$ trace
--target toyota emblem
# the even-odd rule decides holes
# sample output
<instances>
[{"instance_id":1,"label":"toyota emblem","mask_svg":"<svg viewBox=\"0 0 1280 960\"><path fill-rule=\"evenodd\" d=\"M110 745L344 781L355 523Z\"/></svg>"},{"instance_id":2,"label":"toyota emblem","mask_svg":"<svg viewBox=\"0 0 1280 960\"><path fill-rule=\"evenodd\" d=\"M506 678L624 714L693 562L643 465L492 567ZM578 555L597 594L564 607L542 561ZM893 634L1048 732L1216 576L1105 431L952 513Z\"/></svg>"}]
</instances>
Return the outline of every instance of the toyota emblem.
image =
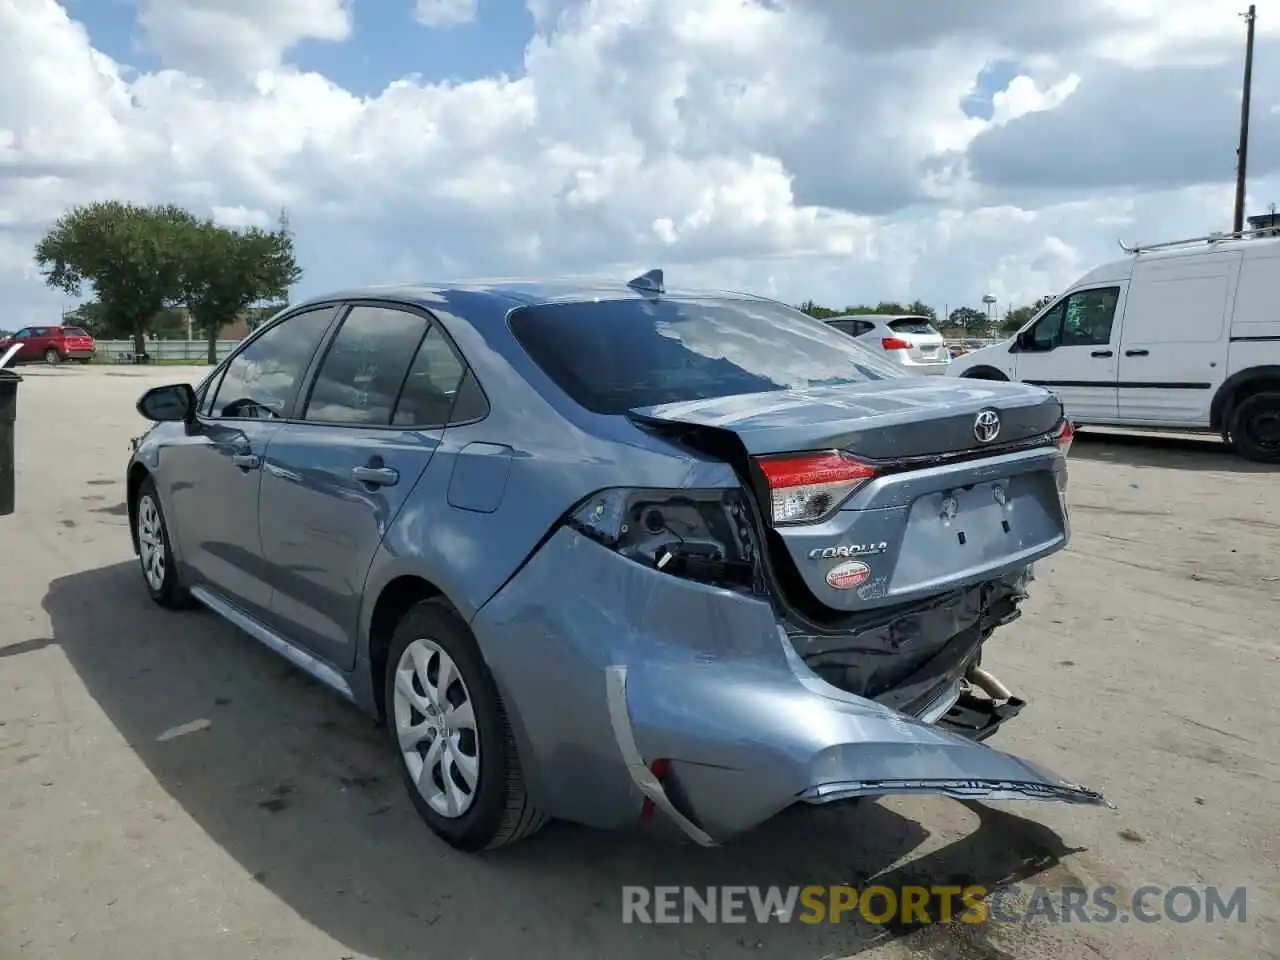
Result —
<instances>
[{"instance_id":1,"label":"toyota emblem","mask_svg":"<svg viewBox=\"0 0 1280 960\"><path fill-rule=\"evenodd\" d=\"M979 412L974 420L973 432L976 439L981 443L989 443L995 440L1000 433L1001 425L999 414L994 409L986 409Z\"/></svg>"}]
</instances>

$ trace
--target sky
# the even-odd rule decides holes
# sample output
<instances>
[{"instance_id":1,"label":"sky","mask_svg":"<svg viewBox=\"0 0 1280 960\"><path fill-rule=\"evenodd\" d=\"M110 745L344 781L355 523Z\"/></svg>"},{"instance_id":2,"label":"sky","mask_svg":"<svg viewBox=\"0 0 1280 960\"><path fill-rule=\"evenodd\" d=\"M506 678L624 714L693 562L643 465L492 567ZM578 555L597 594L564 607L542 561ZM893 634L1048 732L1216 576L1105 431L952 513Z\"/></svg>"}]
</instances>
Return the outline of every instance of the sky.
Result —
<instances>
[{"instance_id":1,"label":"sky","mask_svg":"<svg viewBox=\"0 0 1280 960\"><path fill-rule=\"evenodd\" d=\"M511 0L0 0L0 327L48 321L73 302L47 289L31 255L38 238L71 206L106 199L177 203L231 225L270 224L287 209L304 274L293 299L357 284L470 277L588 275L624 278L661 266L670 285L727 288L836 306L920 298L940 312L995 296L1002 310L1063 289L1092 266L1119 257L1117 242L1151 242L1230 229L1244 41L1243 0L1080 0L1060 4L994 0ZM1255 55L1248 213L1280 203L1280 0L1260 0Z\"/></svg>"}]
</instances>

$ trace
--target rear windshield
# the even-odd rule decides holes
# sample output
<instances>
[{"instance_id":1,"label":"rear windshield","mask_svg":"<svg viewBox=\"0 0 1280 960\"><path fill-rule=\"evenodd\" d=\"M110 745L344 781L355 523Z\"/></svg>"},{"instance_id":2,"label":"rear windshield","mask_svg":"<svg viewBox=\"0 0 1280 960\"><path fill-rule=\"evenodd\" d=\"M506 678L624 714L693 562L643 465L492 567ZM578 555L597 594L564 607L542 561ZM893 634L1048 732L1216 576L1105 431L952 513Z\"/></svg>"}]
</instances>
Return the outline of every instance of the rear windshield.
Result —
<instances>
[{"instance_id":1,"label":"rear windshield","mask_svg":"<svg viewBox=\"0 0 1280 960\"><path fill-rule=\"evenodd\" d=\"M852 384L906 376L900 369L837 330L783 305L747 300L634 300L548 304L515 309L510 315L511 331L541 369L576 402L597 413L618 414L639 406L829 385Z\"/></svg>"},{"instance_id":2,"label":"rear windshield","mask_svg":"<svg viewBox=\"0 0 1280 960\"><path fill-rule=\"evenodd\" d=\"M896 333L920 335L940 335L934 326L926 318L901 318L889 321L888 326Z\"/></svg>"},{"instance_id":3,"label":"rear windshield","mask_svg":"<svg viewBox=\"0 0 1280 960\"><path fill-rule=\"evenodd\" d=\"M89 335L84 329L77 327L63 327L63 335L71 337L88 337Z\"/></svg>"}]
</instances>

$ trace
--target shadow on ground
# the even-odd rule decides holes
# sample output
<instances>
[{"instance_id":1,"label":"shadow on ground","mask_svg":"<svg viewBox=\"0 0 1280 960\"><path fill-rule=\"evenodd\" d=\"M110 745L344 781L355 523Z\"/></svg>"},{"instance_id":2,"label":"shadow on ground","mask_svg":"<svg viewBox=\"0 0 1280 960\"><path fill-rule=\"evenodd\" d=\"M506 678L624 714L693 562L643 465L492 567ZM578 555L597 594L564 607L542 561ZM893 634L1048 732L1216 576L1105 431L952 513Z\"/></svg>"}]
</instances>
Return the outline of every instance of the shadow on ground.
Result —
<instances>
[{"instance_id":1,"label":"shadow on ground","mask_svg":"<svg viewBox=\"0 0 1280 960\"><path fill-rule=\"evenodd\" d=\"M1207 472L1261 473L1280 472L1280 466L1255 463L1233 453L1219 438L1208 436L1184 436L1144 432L1122 433L1083 428L1075 435L1070 452L1070 458L1119 463L1140 467Z\"/></svg>"},{"instance_id":2,"label":"shadow on ground","mask_svg":"<svg viewBox=\"0 0 1280 960\"><path fill-rule=\"evenodd\" d=\"M244 870L244 884L262 884L306 920L352 950L382 960L417 960L432 943L442 952L481 957L737 957L748 948L755 957L817 958L853 955L908 933L920 956L998 959L1009 955L989 942L985 926L939 927L914 932L896 924L755 924L624 926L621 921L623 885L778 885L835 884L979 884L989 887L1026 880L1057 865L1071 850L1046 826L975 804L976 831L910 860L931 835L923 826L877 803L790 811L725 848L707 850L655 838L553 825L526 843L481 858L457 854L438 841L417 820L397 778L383 732L356 710L208 612L166 613L149 603L132 562L66 576L53 583L44 601L54 636L88 690L161 786Z\"/></svg>"}]
</instances>

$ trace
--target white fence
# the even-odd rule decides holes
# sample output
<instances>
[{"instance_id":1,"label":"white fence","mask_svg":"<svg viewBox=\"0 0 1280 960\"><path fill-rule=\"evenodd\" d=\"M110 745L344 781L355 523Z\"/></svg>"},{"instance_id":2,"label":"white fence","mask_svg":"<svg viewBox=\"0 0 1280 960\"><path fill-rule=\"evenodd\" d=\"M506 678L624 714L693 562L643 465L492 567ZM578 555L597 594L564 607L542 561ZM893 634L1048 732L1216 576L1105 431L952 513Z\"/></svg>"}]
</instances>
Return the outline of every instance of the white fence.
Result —
<instances>
[{"instance_id":1,"label":"white fence","mask_svg":"<svg viewBox=\"0 0 1280 960\"><path fill-rule=\"evenodd\" d=\"M146 351L152 362L176 363L186 361L195 364L207 363L208 345L207 340L147 340ZM101 362L133 363L134 350L133 340L96 340L96 361ZM216 355L219 360L228 355L240 341L236 340L218 340L216 344Z\"/></svg>"}]
</instances>

